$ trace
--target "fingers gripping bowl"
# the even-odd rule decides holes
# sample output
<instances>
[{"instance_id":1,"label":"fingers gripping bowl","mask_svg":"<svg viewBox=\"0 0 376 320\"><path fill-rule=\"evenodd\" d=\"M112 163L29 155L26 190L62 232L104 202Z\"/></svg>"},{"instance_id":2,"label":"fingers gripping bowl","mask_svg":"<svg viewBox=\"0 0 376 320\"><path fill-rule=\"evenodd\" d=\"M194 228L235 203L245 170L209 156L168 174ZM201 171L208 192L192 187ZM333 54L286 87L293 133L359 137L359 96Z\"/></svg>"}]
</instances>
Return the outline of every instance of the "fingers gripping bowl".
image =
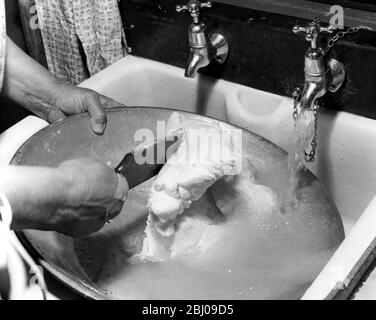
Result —
<instances>
[{"instance_id":1,"label":"fingers gripping bowl","mask_svg":"<svg viewBox=\"0 0 376 320\"><path fill-rule=\"evenodd\" d=\"M147 206L148 194L153 182L149 181L130 192L122 213L111 223L98 232L84 239L74 239L52 232L26 231L21 235L28 247L36 253L44 267L67 285L85 296L97 299L120 299L124 298L157 299L223 299L300 298L344 238L342 222L335 206L317 179L308 171L302 172L297 192L298 205L292 206L287 199L287 155L283 150L251 132L242 130L243 154L250 159L240 175L231 181L220 180L184 214L185 220L177 237L192 239L179 252L189 251L189 256L179 255L174 259L162 262L132 263L131 257L141 252L148 213ZM115 168L124 155L138 146L133 137L139 128L148 128L157 136L157 120L167 121L174 111L165 109L136 107L110 110L108 116L108 127L103 137L93 134L87 115L76 116L50 126L27 141L14 157L12 164L55 166L68 159L93 157ZM211 218L218 208L227 218L214 222ZM260 200L277 199L278 206L270 208ZM188 119L209 119L194 114L178 112ZM197 246L198 240L205 251L200 255L190 248ZM246 180L245 177L257 170L257 181ZM269 196L261 198L256 195L261 194ZM244 199L250 200L244 206Z\"/></svg>"}]
</instances>

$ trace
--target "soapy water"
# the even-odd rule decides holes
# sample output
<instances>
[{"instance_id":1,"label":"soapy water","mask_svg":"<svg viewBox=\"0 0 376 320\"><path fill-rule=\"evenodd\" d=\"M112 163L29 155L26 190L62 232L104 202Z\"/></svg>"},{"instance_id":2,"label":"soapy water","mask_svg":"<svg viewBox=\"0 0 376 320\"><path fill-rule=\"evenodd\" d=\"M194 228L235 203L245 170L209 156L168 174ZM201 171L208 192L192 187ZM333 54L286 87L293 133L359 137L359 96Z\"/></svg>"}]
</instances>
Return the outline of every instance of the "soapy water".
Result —
<instances>
[{"instance_id":1,"label":"soapy water","mask_svg":"<svg viewBox=\"0 0 376 320\"><path fill-rule=\"evenodd\" d=\"M113 298L122 299L295 299L300 298L328 260L343 238L343 229L339 215L320 185L312 175L300 172L296 174L300 182L295 186L297 204L291 207L286 186L289 176L286 161L275 162L252 158L251 162L257 169L257 182L245 179L246 174L230 180L223 179L217 182L201 200L193 203L181 218L175 237L171 258L166 261L141 263L131 259L141 251L147 214L146 206L151 180L130 193L123 213L114 222L110 232L103 231L91 239L92 243L85 241L75 240L76 252L82 266L90 277ZM85 251L85 246L96 246L95 257L89 257Z\"/></svg>"},{"instance_id":2,"label":"soapy water","mask_svg":"<svg viewBox=\"0 0 376 320\"><path fill-rule=\"evenodd\" d=\"M234 177L225 177L214 184L200 200L196 201L178 218L170 255L166 260L155 262L144 262L137 257L143 246L145 226L148 214L147 206L149 194L153 181L148 181L131 192L121 215L109 226L89 240L76 240L75 249L81 265L91 279L112 298L119 299L297 299L301 297L344 238L342 222L337 210L320 184L304 167L304 152L312 139L314 120L311 112L302 112L296 124L293 154L287 160L266 159L256 148L243 164L242 173ZM88 255L86 248L96 248L92 255Z\"/></svg>"}]
</instances>

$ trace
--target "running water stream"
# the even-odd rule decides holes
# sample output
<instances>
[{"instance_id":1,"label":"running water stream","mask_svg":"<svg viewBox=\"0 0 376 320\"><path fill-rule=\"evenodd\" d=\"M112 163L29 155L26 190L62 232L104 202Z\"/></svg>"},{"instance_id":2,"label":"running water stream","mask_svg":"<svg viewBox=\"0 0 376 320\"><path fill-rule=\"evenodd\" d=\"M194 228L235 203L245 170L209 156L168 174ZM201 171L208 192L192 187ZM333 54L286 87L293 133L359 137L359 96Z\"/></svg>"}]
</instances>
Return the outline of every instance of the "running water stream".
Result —
<instances>
[{"instance_id":1,"label":"running water stream","mask_svg":"<svg viewBox=\"0 0 376 320\"><path fill-rule=\"evenodd\" d=\"M292 147L288 157L289 183L289 196L292 204L296 204L296 190L299 180L299 174L298 174L301 170L305 170L304 161L305 163L305 152L310 146L310 144L314 136L315 129L314 125L315 121L314 113L310 109L302 108L303 109L299 112L294 124L294 130Z\"/></svg>"}]
</instances>

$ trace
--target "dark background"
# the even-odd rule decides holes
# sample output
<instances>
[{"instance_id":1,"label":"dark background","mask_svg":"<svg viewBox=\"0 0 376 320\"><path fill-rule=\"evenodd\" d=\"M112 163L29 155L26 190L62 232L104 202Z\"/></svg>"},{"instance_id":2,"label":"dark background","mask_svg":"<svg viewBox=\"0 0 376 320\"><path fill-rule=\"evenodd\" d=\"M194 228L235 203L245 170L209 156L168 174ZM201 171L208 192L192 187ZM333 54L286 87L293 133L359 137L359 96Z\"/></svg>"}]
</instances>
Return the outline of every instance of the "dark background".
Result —
<instances>
[{"instance_id":1,"label":"dark background","mask_svg":"<svg viewBox=\"0 0 376 320\"><path fill-rule=\"evenodd\" d=\"M317 2L315 3L320 3L330 5L341 5L342 7L356 9L365 11L369 11L376 12L376 6L375 1L369 0L336 0L338 1L332 0L296 0L294 1L298 3L301 2L306 2L308 1L312 3ZM233 0L224 0L220 2L222 2L231 5L235 4ZM252 0L238 0L237 3L247 3L252 2ZM253 0L256 1L264 1L262 0ZM283 3L283 0L278 2ZM288 4L292 1L287 1ZM188 3L189 0L187 0ZM216 0L213 1L216 2ZM246 5L243 6L246 7Z\"/></svg>"},{"instance_id":2,"label":"dark background","mask_svg":"<svg viewBox=\"0 0 376 320\"><path fill-rule=\"evenodd\" d=\"M222 33L227 38L230 48L229 58L224 65L212 64L199 72L207 75L221 78L255 88L286 96L290 96L294 87L298 86L302 87L304 83L304 55L308 47L303 34L292 34L292 27L296 24L304 26L309 22L303 19L217 3L214 3L213 8L203 10L202 19L208 25L209 31ZM189 14L177 14L174 5L182 1L160 0L120 0L120 7L128 41L132 49L133 54L184 68L188 58L187 29L192 20ZM362 31L339 41L329 55L336 58L345 65L347 74L344 86L335 94L327 94L323 101L327 107L337 110L342 110L367 117L376 119L376 32ZM325 34L322 40L324 45L327 39Z\"/></svg>"}]
</instances>

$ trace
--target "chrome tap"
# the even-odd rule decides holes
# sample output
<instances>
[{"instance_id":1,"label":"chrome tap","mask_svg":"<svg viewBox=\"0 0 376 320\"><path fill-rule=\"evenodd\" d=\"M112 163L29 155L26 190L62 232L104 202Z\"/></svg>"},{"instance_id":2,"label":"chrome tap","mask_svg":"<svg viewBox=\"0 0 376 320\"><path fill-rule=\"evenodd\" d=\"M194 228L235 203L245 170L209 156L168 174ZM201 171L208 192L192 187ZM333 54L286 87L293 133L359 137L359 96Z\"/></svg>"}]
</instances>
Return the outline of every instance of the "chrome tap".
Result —
<instances>
[{"instance_id":1,"label":"chrome tap","mask_svg":"<svg viewBox=\"0 0 376 320\"><path fill-rule=\"evenodd\" d=\"M185 71L185 76L191 78L196 77L197 73L199 69L208 65L213 58L220 64L224 63L227 57L229 49L226 39L220 34L214 32L209 38L206 25L200 21L199 17L201 8L206 7L212 7L212 1L208 1L203 3L197 0L191 0L185 5L176 5L176 12L180 12L188 10L193 19L193 23L189 26L188 35L190 51L190 56Z\"/></svg>"},{"instance_id":2,"label":"chrome tap","mask_svg":"<svg viewBox=\"0 0 376 320\"><path fill-rule=\"evenodd\" d=\"M321 32L333 33L334 29L330 27L320 27L320 19L316 18L306 26L308 27L293 26L293 33L306 32L306 40L311 42L311 45L305 55L305 83L303 91L300 97L300 108L304 108L313 109L316 100L326 94L328 90L331 92L336 92L341 86L345 78L345 69L341 62L334 59L327 59L325 50L318 45L318 39Z\"/></svg>"}]
</instances>

